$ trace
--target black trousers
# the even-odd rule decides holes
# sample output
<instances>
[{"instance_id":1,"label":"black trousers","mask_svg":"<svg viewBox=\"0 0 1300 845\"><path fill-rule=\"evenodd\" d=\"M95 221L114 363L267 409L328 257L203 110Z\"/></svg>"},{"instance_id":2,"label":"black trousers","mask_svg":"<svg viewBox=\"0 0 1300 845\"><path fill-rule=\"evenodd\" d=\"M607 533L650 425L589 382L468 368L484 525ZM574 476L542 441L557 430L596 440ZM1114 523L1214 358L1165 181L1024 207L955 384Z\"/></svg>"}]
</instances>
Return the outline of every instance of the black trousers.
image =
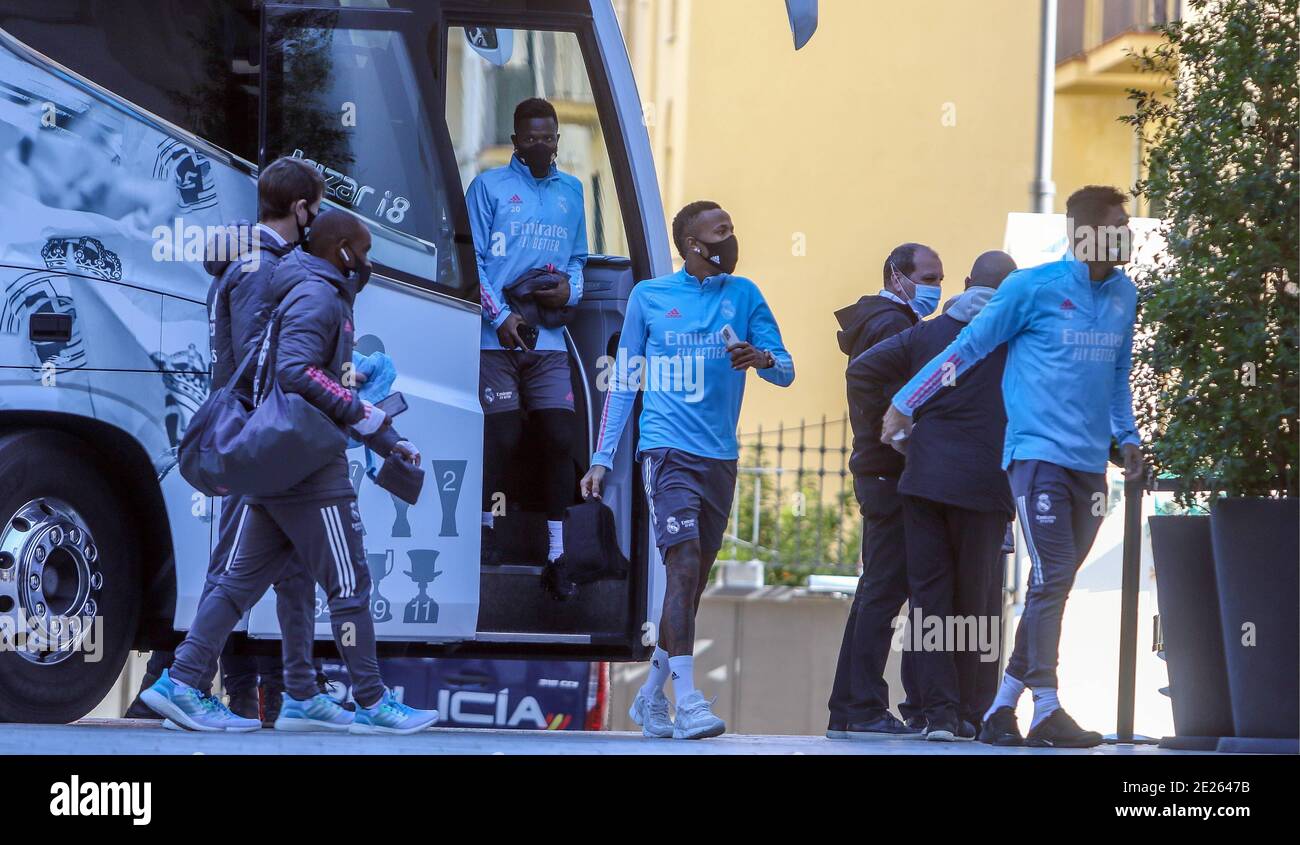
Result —
<instances>
[{"instance_id":1,"label":"black trousers","mask_svg":"<svg viewBox=\"0 0 1300 845\"><path fill-rule=\"evenodd\" d=\"M828 707L833 722L868 721L882 716L888 709L888 688L884 673L895 632L895 622L904 603L908 599L907 556L902 508L896 478L874 477L855 478L855 490L863 517L863 569L847 621ZM905 651L902 655L901 676L906 697L899 707L900 714L905 720L921 715L922 709L914 655Z\"/></svg>"},{"instance_id":2,"label":"black trousers","mask_svg":"<svg viewBox=\"0 0 1300 845\"><path fill-rule=\"evenodd\" d=\"M978 725L996 693L1001 642L1001 562L1008 517L1007 513L977 511L901 494L907 551L907 573L911 596L911 634L906 645L914 655L927 721L950 721L959 717Z\"/></svg>"}]
</instances>

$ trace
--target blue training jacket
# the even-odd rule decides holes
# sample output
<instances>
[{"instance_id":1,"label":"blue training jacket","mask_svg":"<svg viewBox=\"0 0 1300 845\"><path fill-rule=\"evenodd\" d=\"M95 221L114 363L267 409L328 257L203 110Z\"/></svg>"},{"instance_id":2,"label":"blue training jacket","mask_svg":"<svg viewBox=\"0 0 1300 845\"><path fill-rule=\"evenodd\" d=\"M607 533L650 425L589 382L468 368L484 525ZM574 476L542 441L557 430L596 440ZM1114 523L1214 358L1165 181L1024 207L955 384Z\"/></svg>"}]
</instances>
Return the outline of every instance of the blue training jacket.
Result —
<instances>
[{"instance_id":1,"label":"blue training jacket","mask_svg":"<svg viewBox=\"0 0 1300 845\"><path fill-rule=\"evenodd\" d=\"M779 328L759 288L748 278L720 274L700 281L685 270L636 284L630 297L615 359L603 359L597 385L607 392L592 463L612 468L614 453L639 389L644 389L638 449L673 448L703 457L729 460L738 458L736 431L746 380L746 372L733 370L722 337L723 326L730 325L739 339L774 354L775 366L757 371L762 379L783 387L792 383L795 374L792 358L783 345Z\"/></svg>"},{"instance_id":2,"label":"blue training jacket","mask_svg":"<svg viewBox=\"0 0 1300 845\"><path fill-rule=\"evenodd\" d=\"M584 287L583 272L588 255L583 187L578 179L552 166L548 175L540 180L513 154L508 165L483 172L472 181L466 196L480 280L483 315L480 349L501 350L495 331L511 313L503 290L527 271L551 265L569 276L571 293L568 305L576 305L581 300ZM566 349L562 328L539 327L538 350L561 351Z\"/></svg>"},{"instance_id":3,"label":"blue training jacket","mask_svg":"<svg viewBox=\"0 0 1300 845\"><path fill-rule=\"evenodd\" d=\"M1013 272L1003 282L989 303L946 349L924 366L893 398L894 407L907 416L1002 343L1009 347L1002 387L1008 421L1003 452L1004 469L1012 460L1042 460L1082 472L1105 472L1112 435L1121 444L1138 442L1129 381L1137 289L1118 267L1101 282L1090 281L1087 265L1072 258Z\"/></svg>"}]
</instances>

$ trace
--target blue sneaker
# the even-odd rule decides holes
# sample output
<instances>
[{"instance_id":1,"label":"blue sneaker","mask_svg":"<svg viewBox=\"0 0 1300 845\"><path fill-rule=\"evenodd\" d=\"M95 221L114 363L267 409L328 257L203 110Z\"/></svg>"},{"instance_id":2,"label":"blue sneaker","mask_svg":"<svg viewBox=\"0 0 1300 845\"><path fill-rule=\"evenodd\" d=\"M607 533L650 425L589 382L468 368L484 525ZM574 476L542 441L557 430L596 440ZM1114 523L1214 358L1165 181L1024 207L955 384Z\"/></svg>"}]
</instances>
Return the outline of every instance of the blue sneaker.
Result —
<instances>
[{"instance_id":1,"label":"blue sneaker","mask_svg":"<svg viewBox=\"0 0 1300 845\"><path fill-rule=\"evenodd\" d=\"M412 734L429 728L438 720L437 710L421 710L410 707L397 700L390 690L386 689L383 696L374 708L365 708L358 704L353 723L348 727L349 732L356 734L394 734L401 735Z\"/></svg>"},{"instance_id":2,"label":"blue sneaker","mask_svg":"<svg viewBox=\"0 0 1300 845\"><path fill-rule=\"evenodd\" d=\"M156 713L184 729L209 732L247 732L259 729L261 725L259 721L246 719L233 715L215 696L206 695L194 688L171 679L168 670L164 670L158 680L140 694L140 699Z\"/></svg>"},{"instance_id":3,"label":"blue sneaker","mask_svg":"<svg viewBox=\"0 0 1300 845\"><path fill-rule=\"evenodd\" d=\"M299 701L293 698L287 693L282 693L282 704L280 712L274 723L274 730L281 731L312 732L316 731L339 732L347 732L354 721L354 714L345 709L334 699L328 695L321 693L306 701Z\"/></svg>"}]
</instances>

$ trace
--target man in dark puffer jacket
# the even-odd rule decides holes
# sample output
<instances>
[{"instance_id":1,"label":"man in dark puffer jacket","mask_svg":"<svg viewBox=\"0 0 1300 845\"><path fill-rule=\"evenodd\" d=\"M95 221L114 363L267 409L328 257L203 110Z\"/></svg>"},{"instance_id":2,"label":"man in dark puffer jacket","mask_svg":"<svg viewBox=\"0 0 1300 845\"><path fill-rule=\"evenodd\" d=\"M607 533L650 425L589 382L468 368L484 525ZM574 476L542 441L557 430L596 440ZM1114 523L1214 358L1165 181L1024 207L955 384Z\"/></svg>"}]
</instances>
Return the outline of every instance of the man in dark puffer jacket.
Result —
<instances>
[{"instance_id":1,"label":"man in dark puffer jacket","mask_svg":"<svg viewBox=\"0 0 1300 845\"><path fill-rule=\"evenodd\" d=\"M253 226L245 222L235 223L209 242L203 266L213 278L208 294L211 359L210 393L225 387L245 353L260 342L269 315L287 291L283 279L276 279L274 270L304 236L320 207L325 183L315 168L298 159L281 158L265 168L258 180L259 223ZM302 651L303 634L298 630L304 605L315 609L311 578L305 571L276 583L277 609L285 650L284 658L235 654L229 640L220 652L223 687L230 700L229 710L242 718L259 718L258 679L264 691L265 723L273 723L278 713L286 665L290 673L316 672L311 664L310 631L306 632L307 652ZM200 606L229 564L243 502L239 495L225 497L220 507L217 536L200 600ZM174 652L158 649L151 655L140 690L150 687L174 658ZM125 714L129 718L151 718L155 715L138 697ZM215 654L198 688L208 695L218 666ZM252 367L244 380L245 392L251 395ZM224 711L225 705L214 696L211 704Z\"/></svg>"},{"instance_id":2,"label":"man in dark puffer jacket","mask_svg":"<svg viewBox=\"0 0 1300 845\"><path fill-rule=\"evenodd\" d=\"M306 567L327 595L335 641L351 676L357 709L353 715L315 687L314 678L286 677L287 690L276 729L408 734L427 728L437 719L437 712L413 709L399 702L380 680L369 601L371 585L362 539L362 526L343 448L337 456L288 489L277 494L246 498L232 564L202 606L170 669L142 697L145 702L180 725L195 730L251 730L212 717L193 689L206 663L243 614L277 578ZM353 345L353 300L369 279L370 232L358 218L341 211L322 212L313 227L309 252L294 251L276 268L275 279L290 289L280 305L273 376L283 391L300 395L345 430L353 431L384 458L394 452L417 466L420 453L394 431L382 412L342 384L346 365L350 365Z\"/></svg>"}]
</instances>

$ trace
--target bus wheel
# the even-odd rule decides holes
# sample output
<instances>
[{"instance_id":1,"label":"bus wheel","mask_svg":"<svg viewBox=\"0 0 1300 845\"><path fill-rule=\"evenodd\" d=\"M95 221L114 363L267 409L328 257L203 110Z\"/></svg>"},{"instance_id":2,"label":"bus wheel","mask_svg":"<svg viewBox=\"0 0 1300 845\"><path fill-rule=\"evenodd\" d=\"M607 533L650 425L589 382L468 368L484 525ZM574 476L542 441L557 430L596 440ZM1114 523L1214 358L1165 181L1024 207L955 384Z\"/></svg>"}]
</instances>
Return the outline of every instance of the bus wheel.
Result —
<instances>
[{"instance_id":1,"label":"bus wheel","mask_svg":"<svg viewBox=\"0 0 1300 845\"><path fill-rule=\"evenodd\" d=\"M118 505L118 496L98 467L94 454L82 441L61 432L27 430L0 435L0 621L0 721L64 723L83 717L101 702L119 678L136 632L142 599L136 534Z\"/></svg>"}]
</instances>

